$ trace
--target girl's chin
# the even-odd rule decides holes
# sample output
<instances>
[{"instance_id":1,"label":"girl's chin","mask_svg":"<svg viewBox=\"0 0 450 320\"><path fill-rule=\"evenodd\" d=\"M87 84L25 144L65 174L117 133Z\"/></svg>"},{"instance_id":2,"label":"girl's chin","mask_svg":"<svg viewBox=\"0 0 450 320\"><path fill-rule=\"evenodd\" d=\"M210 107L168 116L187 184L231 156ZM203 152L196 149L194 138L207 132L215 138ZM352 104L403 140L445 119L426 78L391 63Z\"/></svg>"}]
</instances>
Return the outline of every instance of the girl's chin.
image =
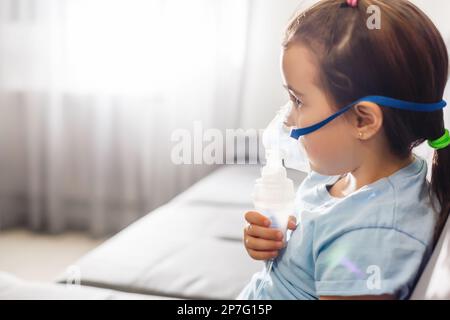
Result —
<instances>
[{"instance_id":1,"label":"girl's chin","mask_svg":"<svg viewBox=\"0 0 450 320\"><path fill-rule=\"evenodd\" d=\"M326 171L319 167L315 165L311 162L309 162L311 171L312 171L321 175L326 175Z\"/></svg>"},{"instance_id":2,"label":"girl's chin","mask_svg":"<svg viewBox=\"0 0 450 320\"><path fill-rule=\"evenodd\" d=\"M312 170L320 175L329 176L334 176L341 175L341 173L336 171L332 169L334 168L326 168L319 166L317 166L311 162L310 163L311 172Z\"/></svg>"}]
</instances>

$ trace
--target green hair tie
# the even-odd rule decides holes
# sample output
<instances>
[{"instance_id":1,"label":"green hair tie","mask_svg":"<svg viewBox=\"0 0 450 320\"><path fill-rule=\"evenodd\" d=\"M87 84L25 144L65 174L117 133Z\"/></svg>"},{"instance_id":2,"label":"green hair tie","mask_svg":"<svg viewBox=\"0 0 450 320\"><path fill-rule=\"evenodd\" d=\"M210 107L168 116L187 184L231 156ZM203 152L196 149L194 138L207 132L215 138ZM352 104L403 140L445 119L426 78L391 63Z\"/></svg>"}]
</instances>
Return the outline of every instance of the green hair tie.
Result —
<instances>
[{"instance_id":1,"label":"green hair tie","mask_svg":"<svg viewBox=\"0 0 450 320\"><path fill-rule=\"evenodd\" d=\"M439 138L435 140L428 140L428 142L429 146L435 149L441 149L445 148L450 145L450 137L449 130L447 129L445 129L445 133Z\"/></svg>"}]
</instances>

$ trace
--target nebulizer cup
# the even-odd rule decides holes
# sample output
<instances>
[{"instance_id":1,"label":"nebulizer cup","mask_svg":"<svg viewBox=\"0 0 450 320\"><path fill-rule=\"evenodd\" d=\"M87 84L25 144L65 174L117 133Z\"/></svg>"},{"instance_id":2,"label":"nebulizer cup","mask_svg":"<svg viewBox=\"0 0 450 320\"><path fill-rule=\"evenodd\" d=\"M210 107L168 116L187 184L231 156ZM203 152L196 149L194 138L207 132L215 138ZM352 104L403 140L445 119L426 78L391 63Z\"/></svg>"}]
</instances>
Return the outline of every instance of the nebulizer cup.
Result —
<instances>
[{"instance_id":1,"label":"nebulizer cup","mask_svg":"<svg viewBox=\"0 0 450 320\"><path fill-rule=\"evenodd\" d=\"M299 142L289 136L289 131L285 124L286 119L290 111L290 104L286 104L280 110L265 130L263 134L263 144L266 154L266 163L261 172L261 177L256 180L254 188L253 197L254 206L256 211L266 216L271 220L271 228L278 228L283 234L283 239L285 242L289 216L294 214L294 210L295 194L293 181L287 177L287 173L286 169L283 165L283 160L292 159L292 154L296 154L296 150L291 150L299 147ZM266 261L263 278L256 289L254 295L254 299L258 299L262 289L270 278L270 273L273 265L274 259Z\"/></svg>"}]
</instances>

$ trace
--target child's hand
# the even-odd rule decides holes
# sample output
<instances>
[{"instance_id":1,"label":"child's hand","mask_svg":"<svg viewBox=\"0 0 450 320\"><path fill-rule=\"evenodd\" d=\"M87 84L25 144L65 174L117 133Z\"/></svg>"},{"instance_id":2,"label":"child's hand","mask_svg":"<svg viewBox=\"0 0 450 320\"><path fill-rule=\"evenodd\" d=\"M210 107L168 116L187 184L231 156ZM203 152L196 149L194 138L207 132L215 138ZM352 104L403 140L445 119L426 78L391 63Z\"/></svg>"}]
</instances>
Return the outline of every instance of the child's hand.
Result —
<instances>
[{"instance_id":1,"label":"child's hand","mask_svg":"<svg viewBox=\"0 0 450 320\"><path fill-rule=\"evenodd\" d=\"M279 229L270 228L271 221L263 215L254 211L250 211L245 213L245 218L248 223L248 226L244 228L244 245L249 255L256 260L268 260L277 256L279 250L285 246L285 240L282 233ZM296 219L294 215L289 217L288 229L292 230L296 230Z\"/></svg>"}]
</instances>

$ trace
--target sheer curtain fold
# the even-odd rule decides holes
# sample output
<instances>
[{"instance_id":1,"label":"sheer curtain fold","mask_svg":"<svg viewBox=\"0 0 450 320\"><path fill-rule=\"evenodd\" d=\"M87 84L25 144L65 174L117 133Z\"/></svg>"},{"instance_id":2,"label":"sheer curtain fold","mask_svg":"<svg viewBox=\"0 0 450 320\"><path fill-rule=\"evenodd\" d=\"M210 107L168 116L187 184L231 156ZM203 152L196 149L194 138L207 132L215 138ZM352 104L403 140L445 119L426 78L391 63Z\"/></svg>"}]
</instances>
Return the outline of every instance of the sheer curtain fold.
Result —
<instances>
[{"instance_id":1,"label":"sheer curtain fold","mask_svg":"<svg viewBox=\"0 0 450 320\"><path fill-rule=\"evenodd\" d=\"M0 0L0 229L21 225L37 230L59 232L69 229L85 230L96 236L115 232L165 202L212 170L213 166L191 165L174 165L170 158L172 131L178 128L193 130L193 121L200 120L203 128L260 128L267 124L278 106L287 98L281 86L278 59L283 28L296 7L315 2L311 0L262 1L244 0ZM450 3L446 0L412 0L433 18L450 47L450 24L446 16ZM424 145L417 151L431 160L430 148ZM450 111L446 109L446 125L450 126ZM444 97L450 102L450 87Z\"/></svg>"},{"instance_id":2,"label":"sheer curtain fold","mask_svg":"<svg viewBox=\"0 0 450 320\"><path fill-rule=\"evenodd\" d=\"M0 166L0 229L23 224L35 230L59 232L69 229L86 230L96 236L115 232L163 203L212 170L213 166L178 166L171 163L171 133L178 128L192 129L193 121L200 120L204 128L234 128L239 126L237 115L240 111L242 78L250 0L107 0L0 0Z\"/></svg>"}]
</instances>

